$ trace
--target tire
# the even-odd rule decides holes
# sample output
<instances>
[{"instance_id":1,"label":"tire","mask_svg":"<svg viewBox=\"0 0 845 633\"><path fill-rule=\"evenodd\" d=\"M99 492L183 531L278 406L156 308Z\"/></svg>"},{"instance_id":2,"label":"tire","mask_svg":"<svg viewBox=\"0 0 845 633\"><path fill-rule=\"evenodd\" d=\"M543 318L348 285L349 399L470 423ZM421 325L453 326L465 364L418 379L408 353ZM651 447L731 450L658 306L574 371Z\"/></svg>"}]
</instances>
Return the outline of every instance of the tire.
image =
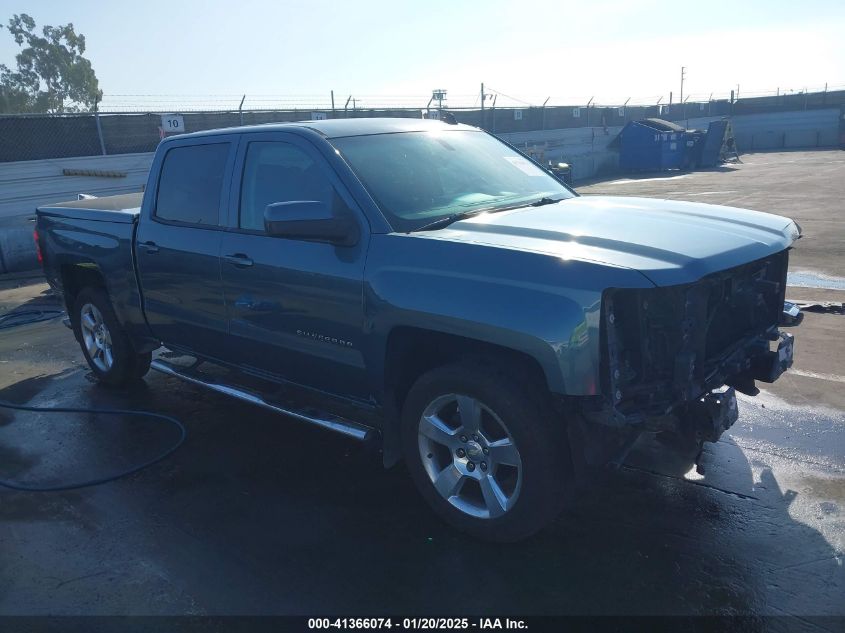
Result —
<instances>
[{"instance_id":1,"label":"tire","mask_svg":"<svg viewBox=\"0 0 845 633\"><path fill-rule=\"evenodd\" d=\"M449 524L473 536L487 541L510 542L526 538L549 524L563 508L573 480L571 459L564 421L555 417L545 395L531 384L488 363L466 361L431 370L419 378L408 393L402 412L402 449L412 479L426 501Z\"/></svg>"},{"instance_id":2,"label":"tire","mask_svg":"<svg viewBox=\"0 0 845 633\"><path fill-rule=\"evenodd\" d=\"M88 364L97 380L101 383L112 386L125 386L136 382L148 372L151 361L151 352L139 353L135 351L125 331L118 321L106 292L99 288L85 288L78 294L73 309L72 322L73 330Z\"/></svg>"}]
</instances>

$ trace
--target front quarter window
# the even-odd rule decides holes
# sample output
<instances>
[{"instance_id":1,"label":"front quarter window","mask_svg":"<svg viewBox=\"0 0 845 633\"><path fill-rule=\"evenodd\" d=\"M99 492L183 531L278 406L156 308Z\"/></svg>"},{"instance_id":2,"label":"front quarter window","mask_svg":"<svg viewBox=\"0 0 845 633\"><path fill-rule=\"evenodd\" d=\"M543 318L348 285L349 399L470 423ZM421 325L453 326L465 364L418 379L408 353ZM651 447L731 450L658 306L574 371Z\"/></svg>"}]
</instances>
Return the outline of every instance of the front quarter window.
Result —
<instances>
[{"instance_id":1,"label":"front quarter window","mask_svg":"<svg viewBox=\"0 0 845 633\"><path fill-rule=\"evenodd\" d=\"M542 198L563 199L575 195L546 172L502 142L481 131L461 130L432 132L413 132L367 135L334 139L333 143L368 190L395 230L404 232L414 230L451 215L496 210L531 203Z\"/></svg>"}]
</instances>

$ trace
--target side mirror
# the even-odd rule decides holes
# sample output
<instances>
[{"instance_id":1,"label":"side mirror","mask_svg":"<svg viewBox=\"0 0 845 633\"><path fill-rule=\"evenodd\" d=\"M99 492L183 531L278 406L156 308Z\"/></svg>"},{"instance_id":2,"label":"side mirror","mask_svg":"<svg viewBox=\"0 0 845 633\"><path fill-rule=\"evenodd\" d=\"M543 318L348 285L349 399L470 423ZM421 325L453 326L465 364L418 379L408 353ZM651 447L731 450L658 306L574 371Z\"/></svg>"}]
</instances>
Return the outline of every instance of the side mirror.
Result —
<instances>
[{"instance_id":1,"label":"side mirror","mask_svg":"<svg viewBox=\"0 0 845 633\"><path fill-rule=\"evenodd\" d=\"M359 229L357 223L350 218L336 217L326 203L319 201L290 201L273 203L267 206L264 213L264 224L266 233L271 236L308 241L325 242L342 246L352 246L359 241Z\"/></svg>"}]
</instances>

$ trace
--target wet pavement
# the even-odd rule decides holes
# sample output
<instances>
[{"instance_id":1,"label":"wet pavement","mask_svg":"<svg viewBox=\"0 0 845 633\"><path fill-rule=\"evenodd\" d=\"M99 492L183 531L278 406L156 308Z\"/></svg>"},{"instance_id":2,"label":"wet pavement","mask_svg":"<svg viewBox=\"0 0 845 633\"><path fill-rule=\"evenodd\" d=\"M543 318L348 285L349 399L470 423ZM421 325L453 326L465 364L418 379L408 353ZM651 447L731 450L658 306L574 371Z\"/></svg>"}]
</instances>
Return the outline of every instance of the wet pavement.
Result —
<instances>
[{"instance_id":1,"label":"wet pavement","mask_svg":"<svg viewBox=\"0 0 845 633\"><path fill-rule=\"evenodd\" d=\"M809 272L794 272L788 274L788 281L789 285L794 287L845 290L845 278Z\"/></svg>"},{"instance_id":2,"label":"wet pavement","mask_svg":"<svg viewBox=\"0 0 845 633\"><path fill-rule=\"evenodd\" d=\"M642 443L621 470L602 473L580 490L570 509L547 530L518 545L493 545L477 542L442 525L424 504L401 466L385 472L373 449L153 372L133 390L109 390L91 383L72 334L56 320L0 331L0 399L36 405L135 407L170 414L187 424L189 439L173 458L129 478L96 488L62 493L40 494L0 491L0 615L17 614L421 614L583 614L650 615L727 614L789 616L777 623L809 631L842 630L842 620L811 620L814 615L845 615L845 402L841 372L843 315L807 314L797 334L795 370L754 398L740 397L740 420L718 443L706 446L703 476L664 456L654 444ZM0 478L45 484L105 475L149 458L177 438L174 429L144 418L98 418L88 415L13 414L0 409ZM0 315L13 306L52 306L43 284L20 278L0 281ZM842 299L841 291L790 287L796 298Z\"/></svg>"},{"instance_id":3,"label":"wet pavement","mask_svg":"<svg viewBox=\"0 0 845 633\"><path fill-rule=\"evenodd\" d=\"M441 525L418 496L401 466L384 472L376 452L349 441L152 372L139 389L107 390L89 381L70 332L56 320L0 332L1 399L40 405L136 407L175 415L188 426L189 440L171 459L128 479L84 491L43 494L0 491L0 614L381 614L385 612L427 614L666 614L845 615L845 413L834 408L791 404L770 393L740 400L741 421L719 442L706 448L703 477L661 456L654 445L640 446L623 470L605 473L581 490L571 509L550 528L526 542L508 546L478 543ZM16 414L0 411L0 477L45 484L106 475L147 459L176 439L174 429L143 418L97 419L88 415Z\"/></svg>"}]
</instances>

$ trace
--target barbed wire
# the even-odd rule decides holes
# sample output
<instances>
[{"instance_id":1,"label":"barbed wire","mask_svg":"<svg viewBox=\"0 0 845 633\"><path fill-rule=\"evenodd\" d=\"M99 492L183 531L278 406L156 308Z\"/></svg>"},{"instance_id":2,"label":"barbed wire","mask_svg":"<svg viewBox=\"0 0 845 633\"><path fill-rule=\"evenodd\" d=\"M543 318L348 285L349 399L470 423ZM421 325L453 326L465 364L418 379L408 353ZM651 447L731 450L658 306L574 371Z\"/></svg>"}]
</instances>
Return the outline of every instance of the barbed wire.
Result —
<instances>
[{"instance_id":1,"label":"barbed wire","mask_svg":"<svg viewBox=\"0 0 845 633\"><path fill-rule=\"evenodd\" d=\"M0 121L0 163L102 155L127 155L126 162L115 162L114 192L125 191L131 179L137 175L132 156L152 152L163 137L170 134L251 125L331 118L373 117L437 117L437 112L425 112L426 108L436 109L440 105L428 95L346 95L336 99L332 110L330 95L253 95L190 95L114 94L103 100L97 112L72 112L45 114L2 114ZM485 129L495 134L532 132L568 128L619 129L630 121L656 116L673 121L688 121L686 125L700 125L694 121L737 115L840 107L845 106L845 86L829 86L827 91L757 91L741 93L739 100L730 101L730 94L686 95L683 104L656 96L602 103L593 98L516 96L490 88L484 92L494 98L481 101L481 95L450 94L444 105L459 122Z\"/></svg>"},{"instance_id":2,"label":"barbed wire","mask_svg":"<svg viewBox=\"0 0 845 633\"><path fill-rule=\"evenodd\" d=\"M326 110L332 107L336 110L423 108L430 107L431 94L335 94L334 105L330 94L235 94L213 93L206 94L126 93L106 93L98 106L102 112L147 112L173 110L184 111L206 111L306 109ZM514 108L539 107L545 103L549 107L593 105L599 107L613 107L669 104L670 94L608 98L591 95L515 95L487 86L484 107ZM695 103L733 99L746 99L777 96L788 96L845 90L845 84L833 85L791 88L757 89L706 93L696 92L685 95L684 102ZM452 108L468 108L479 107L480 92L447 94L442 106ZM492 104L488 98L496 97Z\"/></svg>"}]
</instances>

